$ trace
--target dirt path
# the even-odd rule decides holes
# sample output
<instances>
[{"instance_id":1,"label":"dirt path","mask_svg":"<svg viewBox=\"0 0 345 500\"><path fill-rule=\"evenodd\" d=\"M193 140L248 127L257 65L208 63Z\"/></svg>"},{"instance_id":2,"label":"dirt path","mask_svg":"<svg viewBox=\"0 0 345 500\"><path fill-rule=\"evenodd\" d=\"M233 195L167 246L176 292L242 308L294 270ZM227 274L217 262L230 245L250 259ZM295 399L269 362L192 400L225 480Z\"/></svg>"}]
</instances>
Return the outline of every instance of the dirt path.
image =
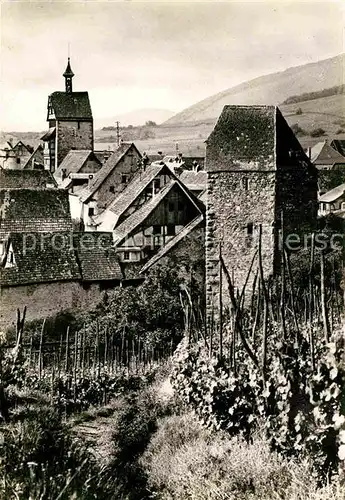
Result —
<instances>
[{"instance_id":1,"label":"dirt path","mask_svg":"<svg viewBox=\"0 0 345 500\"><path fill-rule=\"evenodd\" d=\"M112 435L116 421L117 412L121 403L121 398L111 401L109 404L101 408L93 409L89 410L70 422L71 427L76 436L83 441L88 443L88 447L90 451L102 465L106 465L109 461L112 455L113 447Z\"/></svg>"},{"instance_id":2,"label":"dirt path","mask_svg":"<svg viewBox=\"0 0 345 500\"><path fill-rule=\"evenodd\" d=\"M94 408L81 414L70 421L71 428L77 437L89 444L89 450L93 453L96 458L102 465L106 465L113 455L113 443L112 436L116 423L118 412L123 406L123 396L113 400L106 406L99 408ZM165 400L169 399L174 394L168 377L156 386L157 398Z\"/></svg>"}]
</instances>

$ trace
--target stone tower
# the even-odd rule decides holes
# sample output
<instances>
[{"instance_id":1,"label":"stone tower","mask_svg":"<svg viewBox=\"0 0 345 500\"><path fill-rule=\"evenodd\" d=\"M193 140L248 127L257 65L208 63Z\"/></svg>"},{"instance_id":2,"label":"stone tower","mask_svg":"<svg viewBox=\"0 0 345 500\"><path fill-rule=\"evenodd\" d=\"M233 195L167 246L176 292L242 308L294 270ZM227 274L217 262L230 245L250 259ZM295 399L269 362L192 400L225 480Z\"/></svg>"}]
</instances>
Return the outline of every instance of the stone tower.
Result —
<instances>
[{"instance_id":1,"label":"stone tower","mask_svg":"<svg viewBox=\"0 0 345 500\"><path fill-rule=\"evenodd\" d=\"M44 155L45 168L54 173L68 153L71 149L93 151L93 118L89 99L88 92L73 92L72 81L74 75L70 63L69 57L67 66L63 75L65 80L65 92L57 91L48 96L48 107L47 120L49 124L49 131L41 138L45 142Z\"/></svg>"},{"instance_id":2,"label":"stone tower","mask_svg":"<svg viewBox=\"0 0 345 500\"><path fill-rule=\"evenodd\" d=\"M273 106L239 106L227 105L223 110L212 132L206 142L207 200L206 225L206 296L208 312L212 310L217 314L219 299L219 248L221 243L223 260L238 290L242 290L254 253L258 245L259 225L262 227L263 268L266 276L273 275L278 272L280 259L279 244L280 226L283 212L284 234L309 232L317 220L317 173L277 107Z\"/></svg>"}]
</instances>

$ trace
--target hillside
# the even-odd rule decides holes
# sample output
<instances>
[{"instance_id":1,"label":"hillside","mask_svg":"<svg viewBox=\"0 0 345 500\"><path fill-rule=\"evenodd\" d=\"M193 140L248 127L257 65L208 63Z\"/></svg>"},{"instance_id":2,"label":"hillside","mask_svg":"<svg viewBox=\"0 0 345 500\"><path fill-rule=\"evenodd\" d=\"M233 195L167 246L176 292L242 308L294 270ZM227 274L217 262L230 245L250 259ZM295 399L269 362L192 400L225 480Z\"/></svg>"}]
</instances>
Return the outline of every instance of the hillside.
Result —
<instances>
[{"instance_id":1,"label":"hillside","mask_svg":"<svg viewBox=\"0 0 345 500\"><path fill-rule=\"evenodd\" d=\"M278 105L290 97L321 90L344 84L345 78L345 53L341 55L314 63L290 68L284 71L263 76L241 84L205 99L195 104L166 121L164 125L174 125L189 122L198 122L216 118L220 113L225 104L273 104Z\"/></svg>"},{"instance_id":2,"label":"hillside","mask_svg":"<svg viewBox=\"0 0 345 500\"><path fill-rule=\"evenodd\" d=\"M95 117L95 128L101 128L107 126L115 126L117 120L119 121L121 126L129 126L127 125L139 126L143 125L148 121L155 121L158 125L172 117L175 113L172 110L164 109L146 108L131 111L126 113L116 115L112 117L101 118Z\"/></svg>"}]
</instances>

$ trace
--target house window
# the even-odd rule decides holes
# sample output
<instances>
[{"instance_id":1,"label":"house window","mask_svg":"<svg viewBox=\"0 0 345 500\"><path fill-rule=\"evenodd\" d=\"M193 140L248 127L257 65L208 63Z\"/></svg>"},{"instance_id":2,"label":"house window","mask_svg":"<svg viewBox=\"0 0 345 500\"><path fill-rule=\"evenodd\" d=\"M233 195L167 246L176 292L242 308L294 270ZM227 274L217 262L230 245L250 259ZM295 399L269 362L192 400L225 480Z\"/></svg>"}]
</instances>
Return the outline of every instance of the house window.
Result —
<instances>
[{"instance_id":1,"label":"house window","mask_svg":"<svg viewBox=\"0 0 345 500\"><path fill-rule=\"evenodd\" d=\"M253 234L253 223L248 223L247 226L247 234L248 236L252 236Z\"/></svg>"},{"instance_id":2,"label":"house window","mask_svg":"<svg viewBox=\"0 0 345 500\"><path fill-rule=\"evenodd\" d=\"M341 203L341 209L344 210L345 210L345 202Z\"/></svg>"},{"instance_id":3,"label":"house window","mask_svg":"<svg viewBox=\"0 0 345 500\"><path fill-rule=\"evenodd\" d=\"M124 251L123 256L123 260L125 261L129 261L130 259L130 252L128 251Z\"/></svg>"},{"instance_id":4,"label":"house window","mask_svg":"<svg viewBox=\"0 0 345 500\"><path fill-rule=\"evenodd\" d=\"M167 228L167 236L175 236L176 232L176 230L175 225L168 225Z\"/></svg>"},{"instance_id":5,"label":"house window","mask_svg":"<svg viewBox=\"0 0 345 500\"><path fill-rule=\"evenodd\" d=\"M95 212L95 208L93 207L89 207L88 210L88 215L90 216L94 216Z\"/></svg>"},{"instance_id":6,"label":"house window","mask_svg":"<svg viewBox=\"0 0 345 500\"><path fill-rule=\"evenodd\" d=\"M242 180L242 186L244 190L248 190L249 188L249 179L245 177Z\"/></svg>"},{"instance_id":7,"label":"house window","mask_svg":"<svg viewBox=\"0 0 345 500\"><path fill-rule=\"evenodd\" d=\"M154 225L153 228L153 233L154 235L161 234L161 226L159 225Z\"/></svg>"},{"instance_id":8,"label":"house window","mask_svg":"<svg viewBox=\"0 0 345 500\"><path fill-rule=\"evenodd\" d=\"M115 188L112 184L109 188L110 193L115 193Z\"/></svg>"},{"instance_id":9,"label":"house window","mask_svg":"<svg viewBox=\"0 0 345 500\"><path fill-rule=\"evenodd\" d=\"M80 121L77 122L78 129L80 129Z\"/></svg>"},{"instance_id":10,"label":"house window","mask_svg":"<svg viewBox=\"0 0 345 500\"><path fill-rule=\"evenodd\" d=\"M19 164L20 164L21 161L20 158L16 158L16 163Z\"/></svg>"},{"instance_id":11,"label":"house window","mask_svg":"<svg viewBox=\"0 0 345 500\"><path fill-rule=\"evenodd\" d=\"M170 202L168 206L168 208L169 212L173 212L174 210L174 203Z\"/></svg>"},{"instance_id":12,"label":"house window","mask_svg":"<svg viewBox=\"0 0 345 500\"><path fill-rule=\"evenodd\" d=\"M160 187L160 179L156 179L153 181L153 185L154 189L159 189Z\"/></svg>"},{"instance_id":13,"label":"house window","mask_svg":"<svg viewBox=\"0 0 345 500\"><path fill-rule=\"evenodd\" d=\"M122 174L121 178L121 182L122 184L126 184L128 181L128 176L126 174Z\"/></svg>"}]
</instances>

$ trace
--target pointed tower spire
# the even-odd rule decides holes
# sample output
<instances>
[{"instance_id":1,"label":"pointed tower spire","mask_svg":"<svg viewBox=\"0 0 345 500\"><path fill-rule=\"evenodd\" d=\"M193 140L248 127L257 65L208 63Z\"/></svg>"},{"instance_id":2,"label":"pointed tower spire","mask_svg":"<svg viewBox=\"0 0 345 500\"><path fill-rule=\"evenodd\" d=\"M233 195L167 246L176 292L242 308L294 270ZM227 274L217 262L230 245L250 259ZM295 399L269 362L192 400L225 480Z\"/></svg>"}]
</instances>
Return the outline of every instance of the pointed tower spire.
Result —
<instances>
[{"instance_id":1,"label":"pointed tower spire","mask_svg":"<svg viewBox=\"0 0 345 500\"><path fill-rule=\"evenodd\" d=\"M72 79L74 75L70 65L70 57L68 57L68 61L66 69L63 75L65 79L65 87L66 93L72 93Z\"/></svg>"}]
</instances>

